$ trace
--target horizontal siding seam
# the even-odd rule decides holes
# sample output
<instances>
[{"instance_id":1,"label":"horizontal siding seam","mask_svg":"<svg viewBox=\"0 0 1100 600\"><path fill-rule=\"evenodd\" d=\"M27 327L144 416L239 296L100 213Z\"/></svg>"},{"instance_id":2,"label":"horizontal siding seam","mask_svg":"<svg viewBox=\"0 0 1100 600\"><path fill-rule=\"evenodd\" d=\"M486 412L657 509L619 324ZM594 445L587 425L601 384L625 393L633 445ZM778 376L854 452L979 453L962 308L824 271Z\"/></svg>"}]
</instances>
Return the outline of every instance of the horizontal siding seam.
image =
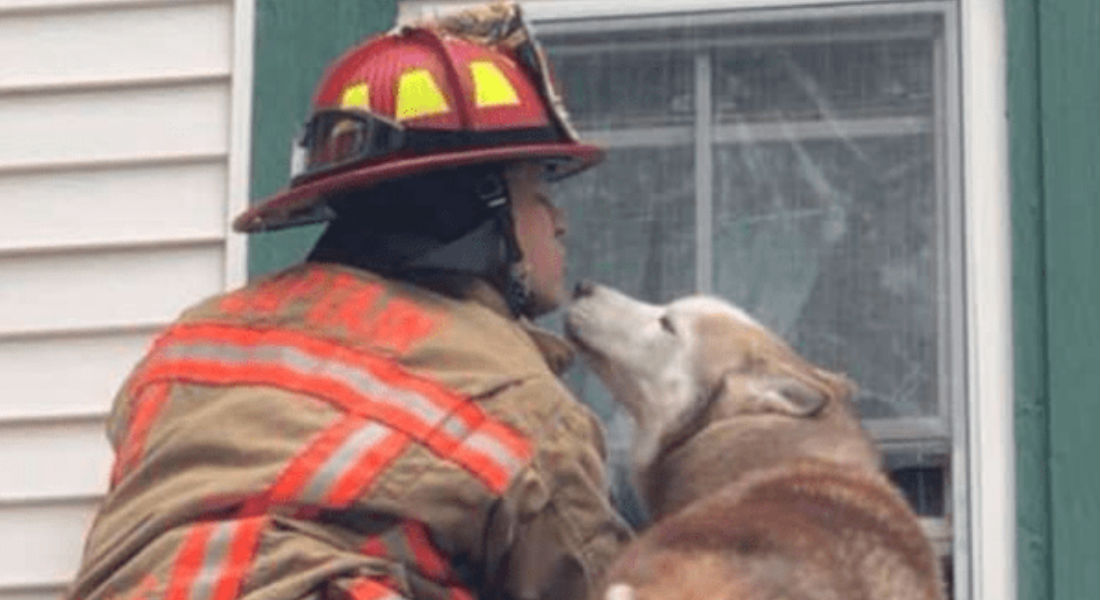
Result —
<instances>
[{"instance_id":1,"label":"horizontal siding seam","mask_svg":"<svg viewBox=\"0 0 1100 600\"><path fill-rule=\"evenodd\" d=\"M19 342L75 337L89 337L122 334L154 334L164 329L172 322L166 319L118 324L94 325L30 330L8 331L0 330L0 343Z\"/></svg>"},{"instance_id":2,"label":"horizontal siding seam","mask_svg":"<svg viewBox=\"0 0 1100 600\"><path fill-rule=\"evenodd\" d=\"M28 413L0 415L0 431L6 428L25 427L47 425L51 426L64 425L75 425L104 423L109 415L106 410L80 412L76 411L51 414L47 413L37 414ZM2 492L0 492L0 498L3 498Z\"/></svg>"},{"instance_id":3,"label":"horizontal siding seam","mask_svg":"<svg viewBox=\"0 0 1100 600\"><path fill-rule=\"evenodd\" d=\"M229 83L232 73L226 69L215 71L205 71L190 73L178 73L154 76L134 76L93 79L82 79L47 81L7 82L0 86L0 93L7 97L20 95L59 94L98 91L127 90L215 83Z\"/></svg>"},{"instance_id":4,"label":"horizontal siding seam","mask_svg":"<svg viewBox=\"0 0 1100 600\"><path fill-rule=\"evenodd\" d=\"M79 13L135 9L154 9L178 6L213 4L226 4L231 0L94 0L82 2L71 0L43 0L37 2L5 7L0 7L0 18L18 16L41 15L48 15L58 13Z\"/></svg>"},{"instance_id":5,"label":"horizontal siding seam","mask_svg":"<svg viewBox=\"0 0 1100 600\"><path fill-rule=\"evenodd\" d=\"M0 583L0 597L6 594L62 594L67 589L70 582L67 580L59 580L55 581L50 581L26 583Z\"/></svg>"},{"instance_id":6,"label":"horizontal siding seam","mask_svg":"<svg viewBox=\"0 0 1100 600\"><path fill-rule=\"evenodd\" d=\"M104 494L100 493L91 494L87 493L77 493L73 494L46 494L36 495L0 497L0 510L11 509L20 509L30 507L40 508L54 506L96 504L104 498Z\"/></svg>"},{"instance_id":7,"label":"horizontal siding seam","mask_svg":"<svg viewBox=\"0 0 1100 600\"><path fill-rule=\"evenodd\" d=\"M193 235L122 240L110 240L79 242L63 242L55 244L4 246L0 245L0 259L57 254L70 254L152 249L173 249L219 245L223 244L226 239L222 232L210 234L197 234Z\"/></svg>"},{"instance_id":8,"label":"horizontal siding seam","mask_svg":"<svg viewBox=\"0 0 1100 600\"><path fill-rule=\"evenodd\" d=\"M228 151L217 152L169 153L158 155L148 155L129 157L117 157L62 161L46 161L30 163L0 164L0 177L6 176L71 171L108 170L117 169L196 164L228 161Z\"/></svg>"}]
</instances>

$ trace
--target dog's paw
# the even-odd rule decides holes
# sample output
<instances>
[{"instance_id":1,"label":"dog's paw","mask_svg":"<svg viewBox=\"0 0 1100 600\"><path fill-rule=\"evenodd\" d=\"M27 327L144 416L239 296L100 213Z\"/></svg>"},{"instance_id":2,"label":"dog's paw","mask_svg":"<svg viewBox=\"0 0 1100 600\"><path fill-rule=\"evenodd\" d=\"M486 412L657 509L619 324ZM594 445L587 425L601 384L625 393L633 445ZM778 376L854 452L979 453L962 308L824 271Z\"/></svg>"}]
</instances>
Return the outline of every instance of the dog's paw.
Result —
<instances>
[{"instance_id":1,"label":"dog's paw","mask_svg":"<svg viewBox=\"0 0 1100 600\"><path fill-rule=\"evenodd\" d=\"M626 584L613 584L607 589L604 600L634 600L635 596L633 588Z\"/></svg>"}]
</instances>

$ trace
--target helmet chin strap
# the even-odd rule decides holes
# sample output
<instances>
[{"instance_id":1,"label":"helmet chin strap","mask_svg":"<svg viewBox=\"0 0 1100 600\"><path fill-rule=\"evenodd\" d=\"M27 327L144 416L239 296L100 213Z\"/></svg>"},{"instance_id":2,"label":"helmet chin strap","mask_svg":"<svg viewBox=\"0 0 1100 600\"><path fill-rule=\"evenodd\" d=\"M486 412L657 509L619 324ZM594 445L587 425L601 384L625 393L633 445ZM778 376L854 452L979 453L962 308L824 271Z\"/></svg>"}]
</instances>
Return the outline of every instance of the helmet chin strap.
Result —
<instances>
[{"instance_id":1,"label":"helmet chin strap","mask_svg":"<svg viewBox=\"0 0 1100 600\"><path fill-rule=\"evenodd\" d=\"M478 197L490 210L491 216L477 227L453 241L433 248L394 266L394 271L442 271L472 274L485 277L499 287L512 314L516 316L524 315L530 304L532 292L528 272L523 263L523 255L518 243L506 182L501 175L494 173L486 177L476 191Z\"/></svg>"}]
</instances>

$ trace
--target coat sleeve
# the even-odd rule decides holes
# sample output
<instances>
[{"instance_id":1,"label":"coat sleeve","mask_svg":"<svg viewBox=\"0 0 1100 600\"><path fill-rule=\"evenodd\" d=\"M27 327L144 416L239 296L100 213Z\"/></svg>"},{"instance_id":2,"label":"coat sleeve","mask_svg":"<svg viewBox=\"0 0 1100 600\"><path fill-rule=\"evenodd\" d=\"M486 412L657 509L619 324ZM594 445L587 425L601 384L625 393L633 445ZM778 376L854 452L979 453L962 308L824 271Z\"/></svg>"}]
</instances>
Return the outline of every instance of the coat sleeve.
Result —
<instances>
[{"instance_id":1,"label":"coat sleeve","mask_svg":"<svg viewBox=\"0 0 1100 600\"><path fill-rule=\"evenodd\" d=\"M487 531L486 544L487 588L493 591L491 597L506 600L554 599L558 600L585 599L595 589L601 576L622 547L632 538L632 531L610 503L606 481L601 429L594 417L568 396L544 422L534 460L516 479L494 508Z\"/></svg>"}]
</instances>

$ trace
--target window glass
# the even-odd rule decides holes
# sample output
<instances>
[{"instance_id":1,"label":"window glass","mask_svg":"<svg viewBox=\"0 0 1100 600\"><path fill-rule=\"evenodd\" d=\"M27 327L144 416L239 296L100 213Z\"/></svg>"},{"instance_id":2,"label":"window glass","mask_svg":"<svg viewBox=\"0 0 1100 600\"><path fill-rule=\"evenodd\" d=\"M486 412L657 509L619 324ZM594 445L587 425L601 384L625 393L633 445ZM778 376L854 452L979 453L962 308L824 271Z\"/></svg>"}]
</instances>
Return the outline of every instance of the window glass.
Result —
<instances>
[{"instance_id":1,"label":"window glass","mask_svg":"<svg viewBox=\"0 0 1100 600\"><path fill-rule=\"evenodd\" d=\"M778 332L813 361L846 373L860 385L858 404L864 418L937 415L937 297L934 174L929 134L850 140L810 140L722 145L715 148L714 284L716 293L737 303Z\"/></svg>"},{"instance_id":2,"label":"window glass","mask_svg":"<svg viewBox=\"0 0 1100 600\"><path fill-rule=\"evenodd\" d=\"M891 36L892 27L877 23L852 24L854 32L831 31L827 23L802 23L801 34L788 34L786 42L720 49L716 52L715 109L719 121L750 121L873 118L930 113L933 107L932 43L929 37L850 40L855 33L870 34L878 26L878 36Z\"/></svg>"},{"instance_id":3,"label":"window glass","mask_svg":"<svg viewBox=\"0 0 1100 600\"><path fill-rule=\"evenodd\" d=\"M587 278L603 282L611 282L626 293L643 298L667 300L691 293L694 289L695 223L694 183L691 177L693 154L688 147L650 148L621 148L609 153L607 159L598 167L555 186L555 194L566 205L569 251L569 274L572 279Z\"/></svg>"},{"instance_id":4,"label":"window glass","mask_svg":"<svg viewBox=\"0 0 1100 600\"><path fill-rule=\"evenodd\" d=\"M624 52L617 44L609 44L605 49L578 47L574 53L568 47L552 50L555 74L562 89L568 90L568 106L578 128L589 130L646 127L674 124L690 124L693 119L693 83L691 55L673 48Z\"/></svg>"}]
</instances>

